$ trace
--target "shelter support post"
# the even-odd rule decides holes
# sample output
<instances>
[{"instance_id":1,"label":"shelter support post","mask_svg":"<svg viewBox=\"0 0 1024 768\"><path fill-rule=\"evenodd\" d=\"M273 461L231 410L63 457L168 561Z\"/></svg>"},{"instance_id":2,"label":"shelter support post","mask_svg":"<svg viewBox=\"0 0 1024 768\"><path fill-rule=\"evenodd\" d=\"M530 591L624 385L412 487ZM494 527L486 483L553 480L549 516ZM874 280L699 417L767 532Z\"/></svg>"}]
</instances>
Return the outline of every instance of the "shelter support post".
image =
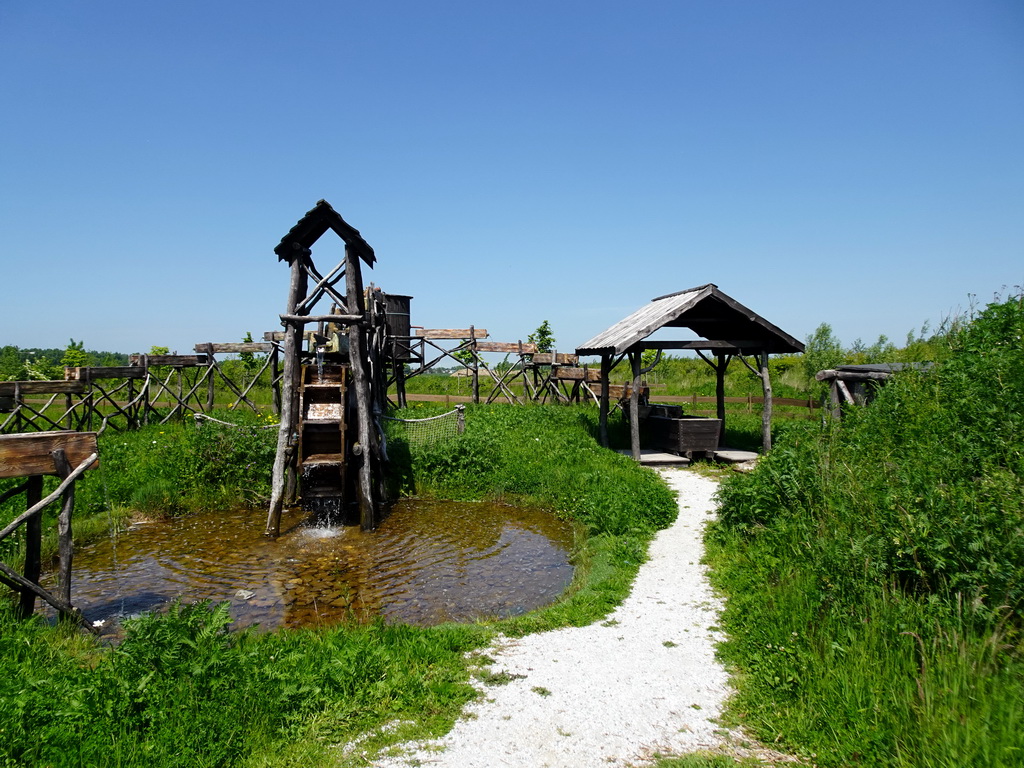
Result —
<instances>
[{"instance_id":1,"label":"shelter support post","mask_svg":"<svg viewBox=\"0 0 1024 768\"><path fill-rule=\"evenodd\" d=\"M608 421L610 408L610 393L611 355L604 353L601 357L600 369L601 385L601 392L599 408L599 433L601 444L605 448L609 447Z\"/></svg>"},{"instance_id":2,"label":"shelter support post","mask_svg":"<svg viewBox=\"0 0 1024 768\"><path fill-rule=\"evenodd\" d=\"M633 459L637 461L641 460L640 437L639 395L641 384L641 351L630 351L629 356L632 374L632 383L630 395L630 427L631 449Z\"/></svg>"},{"instance_id":3,"label":"shelter support post","mask_svg":"<svg viewBox=\"0 0 1024 768\"><path fill-rule=\"evenodd\" d=\"M767 452L771 450L771 425L773 406L773 400L767 352L763 351L760 354L760 375L762 380L763 392L762 435L763 451Z\"/></svg>"}]
</instances>

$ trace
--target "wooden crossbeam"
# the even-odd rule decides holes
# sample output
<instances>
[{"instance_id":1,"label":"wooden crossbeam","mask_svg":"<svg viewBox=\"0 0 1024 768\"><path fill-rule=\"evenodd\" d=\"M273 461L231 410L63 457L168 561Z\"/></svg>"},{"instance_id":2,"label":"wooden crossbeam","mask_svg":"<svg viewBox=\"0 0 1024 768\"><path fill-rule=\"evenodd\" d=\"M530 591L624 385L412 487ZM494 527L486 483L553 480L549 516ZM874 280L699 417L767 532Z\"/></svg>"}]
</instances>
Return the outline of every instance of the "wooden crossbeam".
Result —
<instances>
[{"instance_id":1,"label":"wooden crossbeam","mask_svg":"<svg viewBox=\"0 0 1024 768\"><path fill-rule=\"evenodd\" d=\"M86 382L76 381L8 381L0 383L0 396L13 397L24 395L47 394L82 394L88 391L88 386Z\"/></svg>"},{"instance_id":2,"label":"wooden crossbeam","mask_svg":"<svg viewBox=\"0 0 1024 768\"><path fill-rule=\"evenodd\" d=\"M438 340L445 339L468 339L472 338L481 339L489 337L487 330L478 328L471 329L416 329L416 336L417 338Z\"/></svg>"}]
</instances>

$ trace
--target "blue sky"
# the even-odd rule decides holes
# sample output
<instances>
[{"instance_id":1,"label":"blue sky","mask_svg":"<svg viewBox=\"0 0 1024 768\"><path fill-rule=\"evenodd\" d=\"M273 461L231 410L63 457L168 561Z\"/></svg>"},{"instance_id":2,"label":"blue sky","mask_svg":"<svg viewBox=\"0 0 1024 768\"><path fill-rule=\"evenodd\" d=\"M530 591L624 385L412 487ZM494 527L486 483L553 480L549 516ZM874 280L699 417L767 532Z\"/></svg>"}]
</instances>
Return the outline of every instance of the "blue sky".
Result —
<instances>
[{"instance_id":1,"label":"blue sky","mask_svg":"<svg viewBox=\"0 0 1024 768\"><path fill-rule=\"evenodd\" d=\"M183 353L200 341L225 342L279 328L289 277L272 250L290 226L324 197L375 247L379 264L363 276L391 293L411 294L414 325L487 328L493 340L515 342L549 319L561 350L573 348L656 296L710 282L800 339L827 321L842 341L894 339L1024 282L1024 5L1017 0L918 0L847 3L787 0L424 2L109 2L0 3L0 344L62 348L71 336L89 348L131 352L164 345ZM313 257L326 270L341 258L336 239L323 238Z\"/></svg>"}]
</instances>

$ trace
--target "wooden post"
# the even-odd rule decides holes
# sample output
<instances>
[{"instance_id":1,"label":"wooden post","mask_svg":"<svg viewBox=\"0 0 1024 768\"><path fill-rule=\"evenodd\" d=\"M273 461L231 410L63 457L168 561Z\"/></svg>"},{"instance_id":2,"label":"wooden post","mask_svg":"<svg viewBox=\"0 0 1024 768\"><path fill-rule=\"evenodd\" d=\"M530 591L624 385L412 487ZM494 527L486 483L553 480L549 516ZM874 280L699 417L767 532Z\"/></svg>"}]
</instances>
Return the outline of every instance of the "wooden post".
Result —
<instances>
[{"instance_id":1,"label":"wooden post","mask_svg":"<svg viewBox=\"0 0 1024 768\"><path fill-rule=\"evenodd\" d=\"M279 348L277 344L274 344L271 353L271 370L272 402L273 410L276 415L280 416L281 412L281 398L282 400L279 360Z\"/></svg>"},{"instance_id":2,"label":"wooden post","mask_svg":"<svg viewBox=\"0 0 1024 768\"><path fill-rule=\"evenodd\" d=\"M206 408L208 413L213 411L215 406L215 371L214 348L212 343L206 343L207 365L207 397Z\"/></svg>"},{"instance_id":3,"label":"wooden post","mask_svg":"<svg viewBox=\"0 0 1024 768\"><path fill-rule=\"evenodd\" d=\"M288 450L294 443L296 409L294 404L297 400L298 378L301 373L299 354L303 328L303 323L288 322L285 327L283 347L282 403L276 452L272 478L272 491L265 535L275 537L280 534L280 520L283 508L289 469L294 473L294 462ZM291 314L305 293L307 279L304 264L310 253L307 248L304 253L296 253L291 262L291 277L287 305L287 314Z\"/></svg>"},{"instance_id":4,"label":"wooden post","mask_svg":"<svg viewBox=\"0 0 1024 768\"><path fill-rule=\"evenodd\" d=\"M470 326L470 347L473 357L471 372L472 372L472 396L474 404L479 404L479 369L475 336L475 330L474 326Z\"/></svg>"},{"instance_id":5,"label":"wooden post","mask_svg":"<svg viewBox=\"0 0 1024 768\"><path fill-rule=\"evenodd\" d=\"M720 422L719 446L724 445L726 420L725 397L725 376L729 361L727 355L724 353L715 352L716 362L715 368L716 378L716 415Z\"/></svg>"},{"instance_id":6,"label":"wooden post","mask_svg":"<svg viewBox=\"0 0 1024 768\"><path fill-rule=\"evenodd\" d=\"M73 482L63 494L62 505L58 518L59 591L58 596L66 605L71 605L71 591L73 551L72 518L75 495L75 487ZM67 478L72 473L72 468L63 448L58 448L52 452L57 475L62 479Z\"/></svg>"},{"instance_id":7,"label":"wooden post","mask_svg":"<svg viewBox=\"0 0 1024 768\"><path fill-rule=\"evenodd\" d=\"M349 327L350 360L356 404L357 439L361 450L358 480L360 517L362 530L371 530L376 527L376 515L373 478L375 454L375 438L372 432L371 403L369 389L369 373L365 368L367 358L366 329L363 322L352 322ZM345 252L346 287L347 291L346 302L349 313L365 315L365 303L358 255L346 243Z\"/></svg>"},{"instance_id":8,"label":"wooden post","mask_svg":"<svg viewBox=\"0 0 1024 768\"><path fill-rule=\"evenodd\" d=\"M38 585L41 571L42 510L28 517L25 523L25 549L24 578L33 584ZM42 500L43 479L41 475L33 475L28 478L26 492L26 507L30 509ZM36 597L35 593L29 589L23 588L20 595L18 614L21 618L26 618L34 612Z\"/></svg>"},{"instance_id":9,"label":"wooden post","mask_svg":"<svg viewBox=\"0 0 1024 768\"><path fill-rule=\"evenodd\" d=\"M768 352L763 350L760 354L760 371L763 387L763 395L764 399L763 406L762 428L763 450L765 453L771 449L771 423L773 406L772 391L768 362Z\"/></svg>"},{"instance_id":10,"label":"wooden post","mask_svg":"<svg viewBox=\"0 0 1024 768\"><path fill-rule=\"evenodd\" d=\"M611 354L602 354L600 366L601 388L601 393L599 407L599 434L602 447L609 447L608 421L610 408L610 388Z\"/></svg>"},{"instance_id":11,"label":"wooden post","mask_svg":"<svg viewBox=\"0 0 1024 768\"><path fill-rule=\"evenodd\" d=\"M640 373L641 363L641 351L629 351L629 358L633 377L630 396L630 429L632 457L637 461L641 460L640 433L639 394L641 379Z\"/></svg>"}]
</instances>

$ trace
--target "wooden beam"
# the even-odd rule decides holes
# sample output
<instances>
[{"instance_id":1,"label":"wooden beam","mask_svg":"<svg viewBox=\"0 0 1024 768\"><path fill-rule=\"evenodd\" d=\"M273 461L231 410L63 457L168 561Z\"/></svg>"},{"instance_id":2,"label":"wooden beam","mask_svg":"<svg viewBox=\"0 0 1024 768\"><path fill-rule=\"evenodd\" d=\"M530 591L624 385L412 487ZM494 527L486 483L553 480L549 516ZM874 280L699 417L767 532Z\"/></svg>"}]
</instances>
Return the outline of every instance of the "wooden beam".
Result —
<instances>
[{"instance_id":1,"label":"wooden beam","mask_svg":"<svg viewBox=\"0 0 1024 768\"><path fill-rule=\"evenodd\" d=\"M129 361L132 366L160 366L183 367L193 367L204 366L208 364L207 355L161 355L133 354L129 356Z\"/></svg>"},{"instance_id":2,"label":"wooden beam","mask_svg":"<svg viewBox=\"0 0 1024 768\"><path fill-rule=\"evenodd\" d=\"M206 343L196 344L194 349L197 353L214 354L263 353L269 353L274 347L273 343L265 342L244 342L242 343Z\"/></svg>"},{"instance_id":3,"label":"wooden beam","mask_svg":"<svg viewBox=\"0 0 1024 768\"><path fill-rule=\"evenodd\" d=\"M512 343L476 341L476 351L481 352L505 353L518 354L534 354L537 352L536 345L531 343ZM477 331L478 334L482 332Z\"/></svg>"},{"instance_id":4,"label":"wooden beam","mask_svg":"<svg viewBox=\"0 0 1024 768\"><path fill-rule=\"evenodd\" d=\"M51 431L35 433L4 435L0 436L0 478L24 477L38 475L58 475L51 453L59 448L64 450L68 460L72 465L77 466L89 456L97 451L96 432Z\"/></svg>"},{"instance_id":5,"label":"wooden beam","mask_svg":"<svg viewBox=\"0 0 1024 768\"><path fill-rule=\"evenodd\" d=\"M102 379L141 379L146 377L146 369L138 366L93 366L89 367L65 367L65 380L72 381L90 382Z\"/></svg>"},{"instance_id":6,"label":"wooden beam","mask_svg":"<svg viewBox=\"0 0 1024 768\"><path fill-rule=\"evenodd\" d=\"M578 365L579 360L579 356L575 354L561 353L538 353L533 355L532 362L537 365L567 365L574 366Z\"/></svg>"},{"instance_id":7,"label":"wooden beam","mask_svg":"<svg viewBox=\"0 0 1024 768\"><path fill-rule=\"evenodd\" d=\"M327 323L342 323L347 324L360 323L365 321L364 316L359 314L350 314L342 315L338 314L318 315L281 314L280 318L283 323L295 324L318 323L322 322Z\"/></svg>"},{"instance_id":8,"label":"wooden beam","mask_svg":"<svg viewBox=\"0 0 1024 768\"><path fill-rule=\"evenodd\" d=\"M424 339L452 339L467 340L471 338L480 339L489 337L489 333L484 329L475 328L471 329L416 329L416 337Z\"/></svg>"},{"instance_id":9,"label":"wooden beam","mask_svg":"<svg viewBox=\"0 0 1024 768\"><path fill-rule=\"evenodd\" d=\"M85 394L88 390L87 382L73 381L7 381L0 383L0 396L13 397L20 395L43 394Z\"/></svg>"}]
</instances>

